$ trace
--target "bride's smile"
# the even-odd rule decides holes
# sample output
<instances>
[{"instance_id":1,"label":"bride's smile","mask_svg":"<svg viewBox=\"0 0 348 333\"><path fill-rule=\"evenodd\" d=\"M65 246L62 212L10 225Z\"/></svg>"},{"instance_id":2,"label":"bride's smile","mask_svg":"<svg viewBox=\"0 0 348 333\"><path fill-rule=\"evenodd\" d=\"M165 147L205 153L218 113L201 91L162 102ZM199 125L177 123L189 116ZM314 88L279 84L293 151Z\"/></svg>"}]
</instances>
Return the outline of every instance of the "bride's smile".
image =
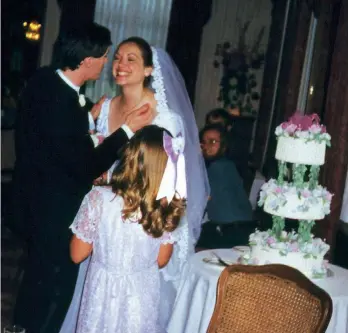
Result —
<instances>
[{"instance_id":1,"label":"bride's smile","mask_svg":"<svg viewBox=\"0 0 348 333\"><path fill-rule=\"evenodd\" d=\"M120 46L116 52L113 63L113 76L117 85L123 86L127 85L142 84L145 78L151 75L152 70L152 66L148 66L144 62L143 53L135 43L127 43Z\"/></svg>"}]
</instances>

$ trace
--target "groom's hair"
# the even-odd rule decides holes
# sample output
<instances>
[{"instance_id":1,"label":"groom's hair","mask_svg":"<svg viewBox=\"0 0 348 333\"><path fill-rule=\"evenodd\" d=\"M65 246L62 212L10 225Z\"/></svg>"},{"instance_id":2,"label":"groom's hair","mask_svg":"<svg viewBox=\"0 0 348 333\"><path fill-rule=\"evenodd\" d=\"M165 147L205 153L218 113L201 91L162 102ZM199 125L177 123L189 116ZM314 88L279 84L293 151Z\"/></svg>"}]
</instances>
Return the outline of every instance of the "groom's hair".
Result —
<instances>
[{"instance_id":1,"label":"groom's hair","mask_svg":"<svg viewBox=\"0 0 348 333\"><path fill-rule=\"evenodd\" d=\"M89 23L78 27L72 27L64 31L59 35L55 44L56 54L56 64L57 68L74 70L78 68L80 64L85 58L90 57L98 58L103 56L106 52L109 46L112 44L110 31L106 28L95 23Z\"/></svg>"}]
</instances>

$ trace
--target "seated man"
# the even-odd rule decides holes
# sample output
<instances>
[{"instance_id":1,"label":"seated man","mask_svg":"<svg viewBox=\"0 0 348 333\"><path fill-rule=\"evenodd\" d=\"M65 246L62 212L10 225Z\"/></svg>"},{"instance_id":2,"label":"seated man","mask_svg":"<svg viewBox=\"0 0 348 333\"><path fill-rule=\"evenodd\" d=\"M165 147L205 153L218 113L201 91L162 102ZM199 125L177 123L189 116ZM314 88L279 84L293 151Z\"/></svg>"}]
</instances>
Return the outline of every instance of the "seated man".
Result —
<instances>
[{"instance_id":1,"label":"seated man","mask_svg":"<svg viewBox=\"0 0 348 333\"><path fill-rule=\"evenodd\" d=\"M203 224L201 235L196 247L205 248L230 248L236 245L247 245L249 234L253 232L255 227L252 217L252 209L246 193L243 186L243 182L235 166L234 162L224 157L228 147L225 129L219 125L216 124L205 127L200 134L201 144L203 153L206 163L209 181L211 189L211 196L207 206L207 213L209 221Z\"/></svg>"}]
</instances>

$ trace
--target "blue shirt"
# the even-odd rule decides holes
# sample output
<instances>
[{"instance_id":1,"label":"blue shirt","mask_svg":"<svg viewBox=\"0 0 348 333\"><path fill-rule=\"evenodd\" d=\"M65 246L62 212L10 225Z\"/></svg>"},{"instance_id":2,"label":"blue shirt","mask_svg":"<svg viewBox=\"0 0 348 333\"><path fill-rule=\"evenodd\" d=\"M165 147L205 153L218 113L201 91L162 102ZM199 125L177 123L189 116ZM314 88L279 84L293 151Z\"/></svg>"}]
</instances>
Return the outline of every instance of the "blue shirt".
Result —
<instances>
[{"instance_id":1,"label":"blue shirt","mask_svg":"<svg viewBox=\"0 0 348 333\"><path fill-rule=\"evenodd\" d=\"M230 223L236 221L252 221L252 208L244 188L242 180L233 161L229 160L225 158L221 158L210 163L207 170L211 191L211 198L208 202L207 209L209 220L221 223Z\"/></svg>"}]
</instances>

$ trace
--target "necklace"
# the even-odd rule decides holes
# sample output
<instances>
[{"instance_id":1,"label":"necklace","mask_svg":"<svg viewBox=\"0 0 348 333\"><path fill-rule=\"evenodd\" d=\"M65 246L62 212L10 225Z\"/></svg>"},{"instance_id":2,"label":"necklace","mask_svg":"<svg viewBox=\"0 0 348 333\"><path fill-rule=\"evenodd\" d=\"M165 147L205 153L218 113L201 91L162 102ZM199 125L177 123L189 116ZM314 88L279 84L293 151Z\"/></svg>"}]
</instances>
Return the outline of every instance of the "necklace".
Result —
<instances>
[{"instance_id":1,"label":"necklace","mask_svg":"<svg viewBox=\"0 0 348 333\"><path fill-rule=\"evenodd\" d=\"M135 109L141 102L147 94L146 95L146 91L144 91L141 96L140 98L135 105L127 110L125 110L124 106L121 104L123 104L122 102L122 98L121 96L120 105L120 110L122 115L125 115Z\"/></svg>"}]
</instances>

